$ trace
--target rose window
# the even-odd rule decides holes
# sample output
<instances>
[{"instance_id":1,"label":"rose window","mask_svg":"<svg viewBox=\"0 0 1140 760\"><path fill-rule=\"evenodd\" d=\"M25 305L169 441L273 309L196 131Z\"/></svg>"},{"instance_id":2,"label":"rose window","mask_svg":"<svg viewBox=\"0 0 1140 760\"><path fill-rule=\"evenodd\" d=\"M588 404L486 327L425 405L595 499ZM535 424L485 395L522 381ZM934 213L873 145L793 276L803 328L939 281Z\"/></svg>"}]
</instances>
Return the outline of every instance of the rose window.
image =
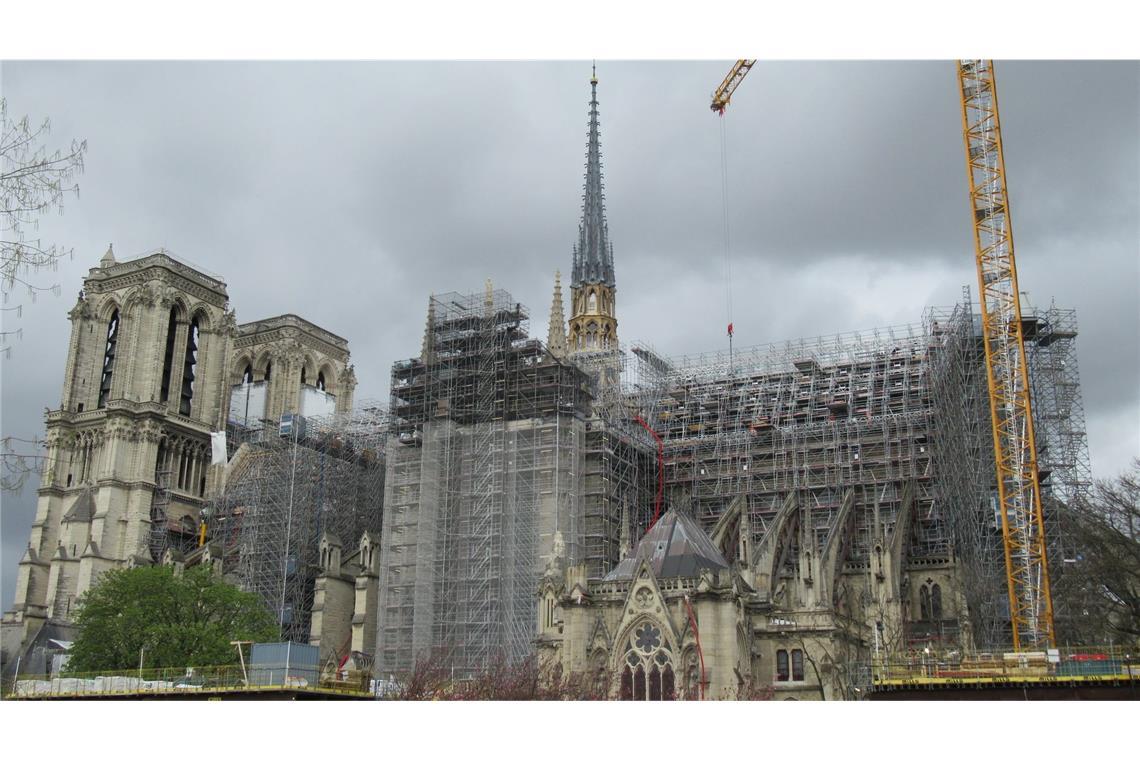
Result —
<instances>
[{"instance_id":1,"label":"rose window","mask_svg":"<svg viewBox=\"0 0 1140 760\"><path fill-rule=\"evenodd\" d=\"M659 629L647 623L635 631L636 647L646 653L651 653L659 647L661 642L661 634Z\"/></svg>"},{"instance_id":2,"label":"rose window","mask_svg":"<svg viewBox=\"0 0 1140 760\"><path fill-rule=\"evenodd\" d=\"M675 696L673 653L659 626L647 621L636 626L627 637L621 667L620 698L624 700L646 701L673 700Z\"/></svg>"}]
</instances>

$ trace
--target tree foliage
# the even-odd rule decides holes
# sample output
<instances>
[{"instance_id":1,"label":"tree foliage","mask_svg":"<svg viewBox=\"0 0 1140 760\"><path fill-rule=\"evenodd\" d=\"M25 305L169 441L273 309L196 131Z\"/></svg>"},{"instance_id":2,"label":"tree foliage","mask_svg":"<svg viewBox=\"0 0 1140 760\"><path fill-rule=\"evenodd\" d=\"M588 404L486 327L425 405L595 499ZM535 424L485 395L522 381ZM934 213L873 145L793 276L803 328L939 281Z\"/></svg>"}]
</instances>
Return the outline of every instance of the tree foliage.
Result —
<instances>
[{"instance_id":1,"label":"tree foliage","mask_svg":"<svg viewBox=\"0 0 1140 760\"><path fill-rule=\"evenodd\" d=\"M1077 553L1066 564L1053 592L1072 613L1068 618L1058 620L1058 639L1061 643L1100 645L1107 642L1136 645L1140 642L1140 459L1135 459L1129 470L1116 478L1097 482L1088 503L1070 503L1062 513L1062 528L1072 540Z\"/></svg>"},{"instance_id":2,"label":"tree foliage","mask_svg":"<svg viewBox=\"0 0 1140 760\"><path fill-rule=\"evenodd\" d=\"M231 641L277 641L280 635L271 615L255 595L244 592L217 577L207 567L194 567L178 575L169 567L157 566L110 570L79 599L76 620L78 632L67 668L72 672L124 670L139 666L140 652L146 668L222 665L237 663L238 655Z\"/></svg>"}]
</instances>

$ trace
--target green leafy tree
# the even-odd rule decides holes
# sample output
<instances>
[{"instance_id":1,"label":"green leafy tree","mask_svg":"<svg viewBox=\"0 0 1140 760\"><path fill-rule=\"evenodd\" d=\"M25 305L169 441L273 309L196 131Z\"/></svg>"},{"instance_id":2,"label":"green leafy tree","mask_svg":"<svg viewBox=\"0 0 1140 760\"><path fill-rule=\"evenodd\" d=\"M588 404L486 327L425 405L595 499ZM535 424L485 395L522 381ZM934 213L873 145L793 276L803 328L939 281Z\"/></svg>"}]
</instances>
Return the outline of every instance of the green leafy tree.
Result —
<instances>
[{"instance_id":1,"label":"green leafy tree","mask_svg":"<svg viewBox=\"0 0 1140 760\"><path fill-rule=\"evenodd\" d=\"M93 587L80 597L75 620L78 632L67 668L71 673L122 670L138 667L141 658L147 668L225 665L239 661L231 641L278 641L280 633L271 616L255 595L244 592L215 576L208 568L196 567L177 575L172 568L159 566L107 571Z\"/></svg>"}]
</instances>

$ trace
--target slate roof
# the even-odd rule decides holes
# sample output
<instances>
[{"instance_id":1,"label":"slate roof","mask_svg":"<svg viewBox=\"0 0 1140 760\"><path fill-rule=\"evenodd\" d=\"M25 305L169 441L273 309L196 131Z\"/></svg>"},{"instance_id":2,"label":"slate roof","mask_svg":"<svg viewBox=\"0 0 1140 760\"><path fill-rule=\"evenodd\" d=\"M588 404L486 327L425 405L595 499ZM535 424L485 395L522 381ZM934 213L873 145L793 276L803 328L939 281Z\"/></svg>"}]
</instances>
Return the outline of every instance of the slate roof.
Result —
<instances>
[{"instance_id":1,"label":"slate roof","mask_svg":"<svg viewBox=\"0 0 1140 760\"><path fill-rule=\"evenodd\" d=\"M634 551L605 576L604 581L632 579L643 558L648 560L656 578L696 577L704 567L713 570L728 569L729 563L707 535L691 518L669 509L639 542Z\"/></svg>"},{"instance_id":2,"label":"slate roof","mask_svg":"<svg viewBox=\"0 0 1140 760\"><path fill-rule=\"evenodd\" d=\"M86 522L90 521L95 510L95 505L93 496L89 488L84 490L62 519L63 522L70 521L75 521Z\"/></svg>"}]
</instances>

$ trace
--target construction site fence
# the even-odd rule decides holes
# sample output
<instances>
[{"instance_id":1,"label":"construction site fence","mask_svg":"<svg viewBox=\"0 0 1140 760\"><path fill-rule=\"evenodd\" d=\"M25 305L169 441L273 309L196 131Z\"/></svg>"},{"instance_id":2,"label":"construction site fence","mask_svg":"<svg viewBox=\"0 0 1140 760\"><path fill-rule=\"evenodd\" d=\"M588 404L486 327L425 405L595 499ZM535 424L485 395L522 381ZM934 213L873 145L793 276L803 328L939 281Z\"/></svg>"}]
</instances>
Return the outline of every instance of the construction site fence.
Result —
<instances>
[{"instance_id":1,"label":"construction site fence","mask_svg":"<svg viewBox=\"0 0 1140 760\"><path fill-rule=\"evenodd\" d=\"M1100 648L1085 647L1013 652L982 652L966 655L955 652L917 652L874 658L872 662L872 677L875 684L902 681L948 679L1009 681L1046 678L1084 678L1109 677L1140 681L1140 650L1126 650L1112 647Z\"/></svg>"},{"instance_id":2,"label":"construction site fence","mask_svg":"<svg viewBox=\"0 0 1140 760\"><path fill-rule=\"evenodd\" d=\"M252 668L247 664L244 669L240 665L224 666L130 670L67 674L46 679L41 676L19 676L5 699L39 699L59 697L75 698L173 696L192 698L197 695L233 692L299 691L349 693L363 696L381 694L383 684L371 679L368 672L343 673L332 676L320 676L309 666L274 666L263 669Z\"/></svg>"}]
</instances>

